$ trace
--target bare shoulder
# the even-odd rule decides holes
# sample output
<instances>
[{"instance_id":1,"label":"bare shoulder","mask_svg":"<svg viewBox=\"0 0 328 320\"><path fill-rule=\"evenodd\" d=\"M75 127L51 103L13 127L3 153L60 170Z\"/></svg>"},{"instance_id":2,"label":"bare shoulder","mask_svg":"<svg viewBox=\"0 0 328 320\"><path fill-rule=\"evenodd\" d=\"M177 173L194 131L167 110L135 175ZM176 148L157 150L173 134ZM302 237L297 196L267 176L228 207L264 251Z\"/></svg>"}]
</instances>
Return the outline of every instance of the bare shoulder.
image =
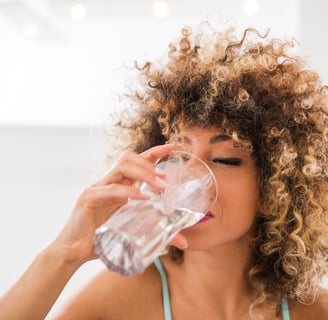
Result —
<instances>
[{"instance_id":1,"label":"bare shoulder","mask_svg":"<svg viewBox=\"0 0 328 320\"><path fill-rule=\"evenodd\" d=\"M315 319L328 319L328 290L323 288L321 288L318 295L317 299L315 301L312 306L312 310L311 311L314 316L315 314Z\"/></svg>"},{"instance_id":2,"label":"bare shoulder","mask_svg":"<svg viewBox=\"0 0 328 320\"><path fill-rule=\"evenodd\" d=\"M324 288L320 288L317 298L315 300L312 304L306 305L298 303L293 307L291 309L291 319L310 320L314 319L319 320L324 320L328 319L328 290Z\"/></svg>"},{"instance_id":3,"label":"bare shoulder","mask_svg":"<svg viewBox=\"0 0 328 320\"><path fill-rule=\"evenodd\" d=\"M108 319L112 320L119 319L156 319L155 315L161 316L161 283L160 278L155 266L151 265L144 273L138 275L127 277L123 277L106 269L100 272L86 284L86 286L68 301L64 307L54 319Z\"/></svg>"}]
</instances>

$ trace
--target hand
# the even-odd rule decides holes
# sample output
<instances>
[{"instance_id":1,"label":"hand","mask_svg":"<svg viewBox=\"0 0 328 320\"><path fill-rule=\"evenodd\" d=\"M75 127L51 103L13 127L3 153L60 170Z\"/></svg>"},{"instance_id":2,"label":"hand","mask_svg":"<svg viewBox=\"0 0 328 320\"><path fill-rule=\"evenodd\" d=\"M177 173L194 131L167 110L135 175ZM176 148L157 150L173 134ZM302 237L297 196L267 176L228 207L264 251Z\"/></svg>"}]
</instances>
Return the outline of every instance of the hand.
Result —
<instances>
[{"instance_id":1,"label":"hand","mask_svg":"<svg viewBox=\"0 0 328 320\"><path fill-rule=\"evenodd\" d=\"M67 222L62 231L52 244L62 255L65 262L70 262L80 264L95 258L94 246L93 242L95 230L101 225L121 206L129 199L148 199L149 195L143 193L133 185L137 181L142 181L146 182L154 188L158 190L164 189L164 186L157 180L164 177L162 172L155 169L155 161L169 153L173 150L173 145L169 145L155 146L139 155L130 151L126 152L117 160L109 171L105 174L103 178L85 190L79 198L70 217ZM187 245L183 236L179 235L170 243L184 249Z\"/></svg>"}]
</instances>

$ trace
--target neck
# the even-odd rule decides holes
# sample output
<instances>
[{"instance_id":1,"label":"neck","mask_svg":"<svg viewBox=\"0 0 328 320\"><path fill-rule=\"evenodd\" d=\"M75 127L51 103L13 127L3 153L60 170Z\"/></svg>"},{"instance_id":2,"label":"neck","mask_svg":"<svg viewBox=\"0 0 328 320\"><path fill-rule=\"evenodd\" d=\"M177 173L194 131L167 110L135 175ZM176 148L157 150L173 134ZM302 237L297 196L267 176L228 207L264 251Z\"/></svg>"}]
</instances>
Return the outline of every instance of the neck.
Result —
<instances>
[{"instance_id":1,"label":"neck","mask_svg":"<svg viewBox=\"0 0 328 320\"><path fill-rule=\"evenodd\" d=\"M251 251L249 246L249 242L244 239L244 243L231 244L212 249L208 251L192 251L186 250L184 256L184 261L181 267L181 285L183 285L191 301L197 301L203 305L208 310L212 310L216 315L220 314L222 319L243 319L248 317L249 306L253 301L253 297L247 281L247 273L251 255Z\"/></svg>"},{"instance_id":2,"label":"neck","mask_svg":"<svg viewBox=\"0 0 328 320\"><path fill-rule=\"evenodd\" d=\"M236 244L231 244L212 249L208 251L185 251L184 262L185 274L189 276L193 279L198 279L202 282L208 280L209 286L213 286L213 290L220 292L224 289L228 291L246 290L249 291L247 284L247 273L251 257L251 251L248 243L244 245Z\"/></svg>"}]
</instances>

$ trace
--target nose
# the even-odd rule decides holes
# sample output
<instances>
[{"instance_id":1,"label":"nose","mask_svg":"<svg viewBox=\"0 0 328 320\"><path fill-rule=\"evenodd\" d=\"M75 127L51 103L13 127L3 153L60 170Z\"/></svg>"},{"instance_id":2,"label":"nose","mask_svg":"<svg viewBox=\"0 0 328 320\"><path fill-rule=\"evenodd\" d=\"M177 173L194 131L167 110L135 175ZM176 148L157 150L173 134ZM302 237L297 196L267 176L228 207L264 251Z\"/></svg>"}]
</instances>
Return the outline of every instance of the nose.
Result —
<instances>
[{"instance_id":1,"label":"nose","mask_svg":"<svg viewBox=\"0 0 328 320\"><path fill-rule=\"evenodd\" d=\"M183 162L185 167L190 167L190 168L201 165L205 162L204 159L200 158L198 155L191 151L187 150L182 150L178 155L178 156L177 160Z\"/></svg>"},{"instance_id":2,"label":"nose","mask_svg":"<svg viewBox=\"0 0 328 320\"><path fill-rule=\"evenodd\" d=\"M188 148L186 151L193 155L194 157L189 160L191 164L199 161L200 159L200 161L205 163L208 164L208 152L203 148Z\"/></svg>"}]
</instances>

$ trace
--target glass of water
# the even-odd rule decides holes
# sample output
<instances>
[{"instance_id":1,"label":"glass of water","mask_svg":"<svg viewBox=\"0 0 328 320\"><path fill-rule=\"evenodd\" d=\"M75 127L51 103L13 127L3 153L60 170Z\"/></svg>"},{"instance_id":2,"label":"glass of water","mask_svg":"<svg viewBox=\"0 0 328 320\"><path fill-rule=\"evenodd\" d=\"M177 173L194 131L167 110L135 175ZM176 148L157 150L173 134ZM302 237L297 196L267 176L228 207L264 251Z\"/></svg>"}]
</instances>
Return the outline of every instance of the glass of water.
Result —
<instances>
[{"instance_id":1,"label":"glass of water","mask_svg":"<svg viewBox=\"0 0 328 320\"><path fill-rule=\"evenodd\" d=\"M178 232L198 222L205 215L209 208L217 198L218 190L216 179L210 168L198 157L188 152L176 150L159 160L156 166L165 172L165 181L166 188L162 191L156 191L146 183L141 184L140 189L152 193L150 200L130 200L113 214L106 222L96 230L94 239L96 253L109 269L122 275L127 276L140 273L160 255Z\"/></svg>"}]
</instances>

